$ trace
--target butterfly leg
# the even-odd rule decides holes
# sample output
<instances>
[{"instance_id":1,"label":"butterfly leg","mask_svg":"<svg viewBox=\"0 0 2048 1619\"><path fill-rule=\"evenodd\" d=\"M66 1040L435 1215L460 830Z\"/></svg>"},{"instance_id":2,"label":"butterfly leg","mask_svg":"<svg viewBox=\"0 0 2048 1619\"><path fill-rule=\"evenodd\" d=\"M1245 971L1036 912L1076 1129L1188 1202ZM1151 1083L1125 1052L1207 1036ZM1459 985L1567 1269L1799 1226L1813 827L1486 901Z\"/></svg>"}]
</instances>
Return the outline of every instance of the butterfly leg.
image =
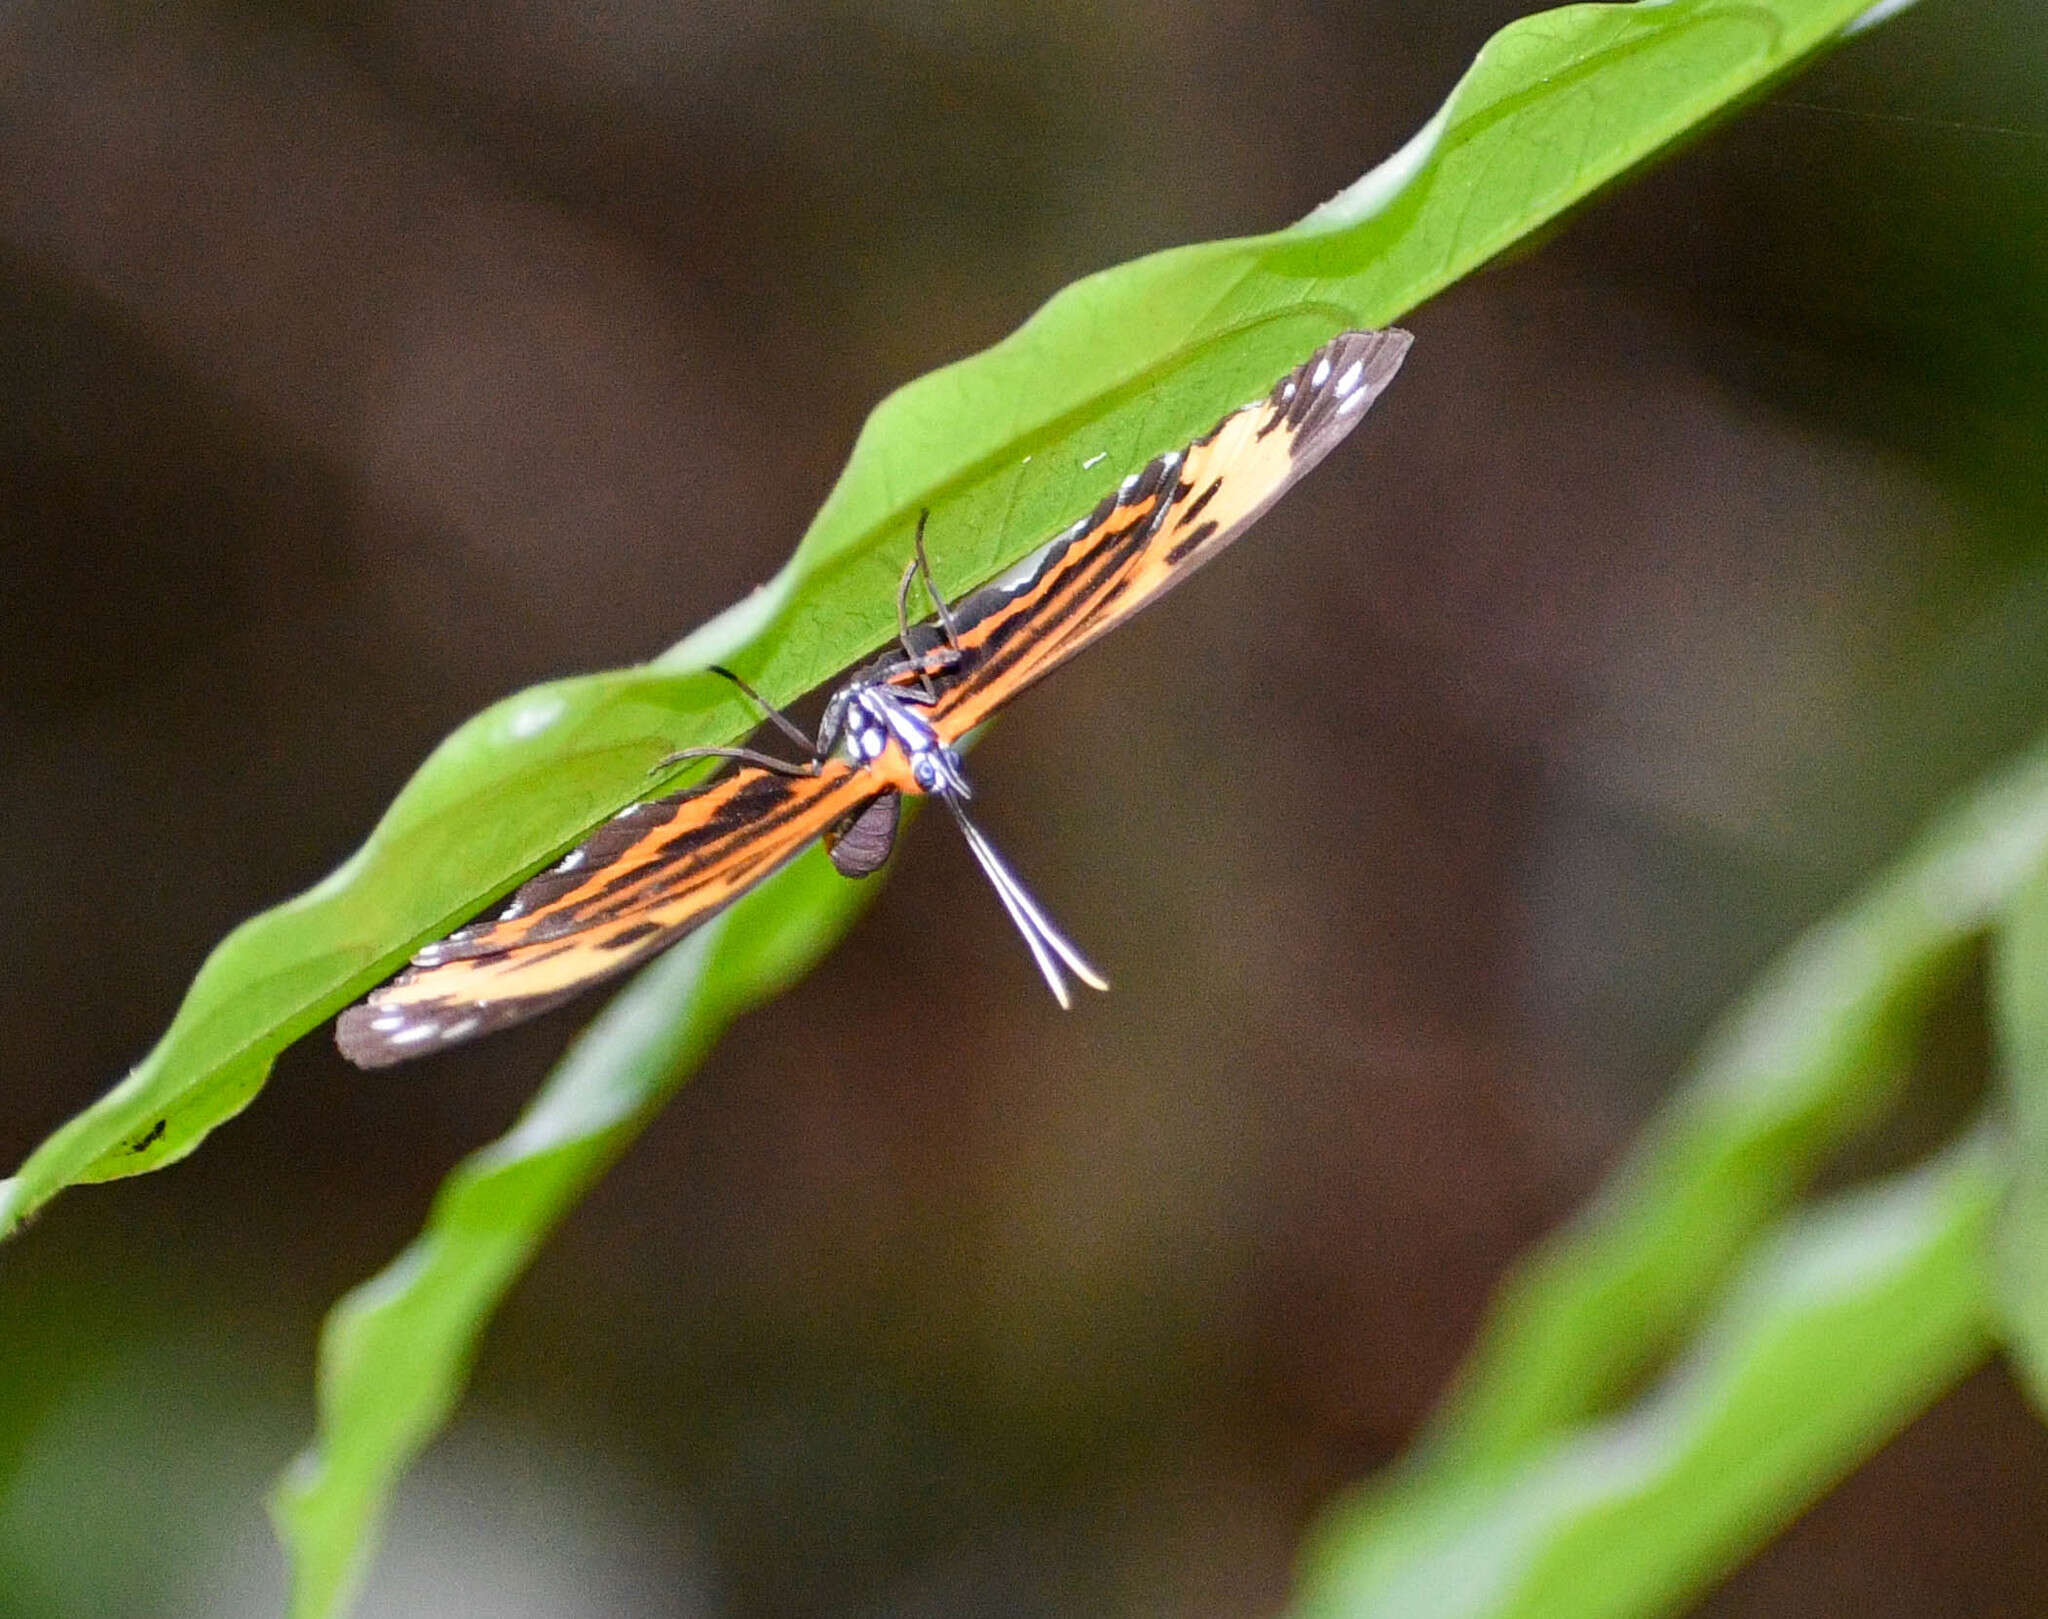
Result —
<instances>
[{"instance_id":1,"label":"butterfly leg","mask_svg":"<svg viewBox=\"0 0 2048 1619\"><path fill-rule=\"evenodd\" d=\"M924 535L929 516L927 507L921 511L914 538L914 555L900 579L897 600L899 640L909 664L900 673L914 673L923 683L926 703L936 702L937 692L932 675L958 663L961 653L957 628L949 606L937 590L924 544ZM946 639L945 657L938 657L939 648L920 654L914 647L910 637L908 602L912 582L921 577Z\"/></svg>"},{"instance_id":2,"label":"butterfly leg","mask_svg":"<svg viewBox=\"0 0 2048 1619\"><path fill-rule=\"evenodd\" d=\"M948 646L957 654L960 650L960 642L956 624L949 606L937 589L924 545L924 536L929 514L928 508L921 511L918 525L914 535L915 569L922 574L928 596L932 602L939 622L944 630Z\"/></svg>"},{"instance_id":3,"label":"butterfly leg","mask_svg":"<svg viewBox=\"0 0 2048 1619\"><path fill-rule=\"evenodd\" d=\"M872 684L895 686L906 680L921 681L924 689L898 690L897 695L901 700L928 707L936 701L938 694L932 680L933 675L946 672L959 664L962 655L951 647L936 647L920 655L899 659L871 672L868 677Z\"/></svg>"},{"instance_id":4,"label":"butterfly leg","mask_svg":"<svg viewBox=\"0 0 2048 1619\"><path fill-rule=\"evenodd\" d=\"M667 755L650 768L650 774L687 759L705 757L729 758L758 765L786 775L811 776L818 773L819 743L759 694L745 679L726 667L713 665L710 670L731 682L757 707L765 718L813 756L808 762L796 762L781 760L752 749L724 747L703 747L684 749Z\"/></svg>"},{"instance_id":5,"label":"butterfly leg","mask_svg":"<svg viewBox=\"0 0 2048 1619\"><path fill-rule=\"evenodd\" d=\"M957 665L960 656L950 648L936 648L903 672L921 680L923 689L911 689L900 692L901 699L920 707L930 707L938 701L938 693L932 677Z\"/></svg>"},{"instance_id":6,"label":"butterfly leg","mask_svg":"<svg viewBox=\"0 0 2048 1619\"><path fill-rule=\"evenodd\" d=\"M720 675L736 686L760 711L765 718L799 745L809 750L814 757L820 751L816 739L808 735L785 714L769 702L746 681L735 672L723 666L709 666L710 672Z\"/></svg>"},{"instance_id":7,"label":"butterfly leg","mask_svg":"<svg viewBox=\"0 0 2048 1619\"><path fill-rule=\"evenodd\" d=\"M704 746L682 749L669 754L650 767L650 773L656 773L676 763L695 758L715 758L730 759L756 765L791 777L806 777L818 775L821 767L819 760L796 762L780 759L748 748Z\"/></svg>"},{"instance_id":8,"label":"butterfly leg","mask_svg":"<svg viewBox=\"0 0 2048 1619\"><path fill-rule=\"evenodd\" d=\"M914 557L902 574L897 595L897 613L899 629L899 643L905 655L903 664L895 670L892 678L913 673L922 683L921 700L927 704L936 701L936 688L924 657L914 650L909 631L908 600L911 585L918 575L920 561ZM924 523L920 517L920 532Z\"/></svg>"}]
</instances>

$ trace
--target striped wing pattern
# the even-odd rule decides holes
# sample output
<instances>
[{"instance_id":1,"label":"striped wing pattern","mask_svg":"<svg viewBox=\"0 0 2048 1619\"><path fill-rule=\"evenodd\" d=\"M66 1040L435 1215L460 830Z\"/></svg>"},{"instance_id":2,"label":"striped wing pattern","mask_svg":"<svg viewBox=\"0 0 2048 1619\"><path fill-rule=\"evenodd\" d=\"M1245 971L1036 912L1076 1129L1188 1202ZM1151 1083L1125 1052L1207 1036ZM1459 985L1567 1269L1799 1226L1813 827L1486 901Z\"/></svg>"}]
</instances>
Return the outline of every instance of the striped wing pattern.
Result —
<instances>
[{"instance_id":1,"label":"striped wing pattern","mask_svg":"<svg viewBox=\"0 0 2048 1619\"><path fill-rule=\"evenodd\" d=\"M344 1055L365 1068L382 1066L478 1036L543 1012L660 951L761 881L880 793L916 791L894 751L867 764L827 760L815 775L788 776L747 764L709 785L632 806L519 891L496 917L465 926L415 954L411 967L339 1019L336 1038ZM943 739L956 742L1010 699L1152 601L1231 542L1352 429L1398 370L1411 339L1404 331L1343 333L1278 382L1266 399L1236 410L1188 448L1159 457L1007 576L965 598L954 610L963 657L941 680L930 718Z\"/></svg>"},{"instance_id":2,"label":"striped wing pattern","mask_svg":"<svg viewBox=\"0 0 2048 1619\"><path fill-rule=\"evenodd\" d=\"M1397 372L1412 339L1402 330L1343 333L1276 384L1268 398L1234 412L1185 450L1160 456L1008 576L969 596L954 610L964 656L934 712L934 724L947 740L956 741L1037 680L1154 600L1227 546L1348 434Z\"/></svg>"},{"instance_id":3,"label":"striped wing pattern","mask_svg":"<svg viewBox=\"0 0 2048 1619\"><path fill-rule=\"evenodd\" d=\"M889 782L886 772L833 760L815 776L784 776L754 765L740 768L711 785L634 805L554 866L529 880L496 918L466 927L419 951L408 969L341 1017L336 1032L342 1054L363 1067L384 1066L533 1017L659 952L787 862Z\"/></svg>"}]
</instances>

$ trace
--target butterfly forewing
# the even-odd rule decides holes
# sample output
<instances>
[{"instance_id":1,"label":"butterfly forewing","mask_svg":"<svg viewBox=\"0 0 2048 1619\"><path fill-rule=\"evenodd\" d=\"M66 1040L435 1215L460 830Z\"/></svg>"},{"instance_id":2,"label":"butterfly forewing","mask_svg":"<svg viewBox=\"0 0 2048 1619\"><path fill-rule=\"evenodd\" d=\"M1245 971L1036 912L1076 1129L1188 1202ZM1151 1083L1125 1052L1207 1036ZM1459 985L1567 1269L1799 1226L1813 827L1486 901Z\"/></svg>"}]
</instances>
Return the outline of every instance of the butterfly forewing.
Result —
<instances>
[{"instance_id":1,"label":"butterfly forewing","mask_svg":"<svg viewBox=\"0 0 2048 1619\"><path fill-rule=\"evenodd\" d=\"M1352 429L1398 370L1411 340L1406 332L1392 329L1342 334L1278 383L1266 399L1234 412L1185 450L1160 456L1010 576L969 596L954 611L965 657L934 710L935 725L951 741L963 736L1017 694L1154 600L1227 546Z\"/></svg>"}]
</instances>

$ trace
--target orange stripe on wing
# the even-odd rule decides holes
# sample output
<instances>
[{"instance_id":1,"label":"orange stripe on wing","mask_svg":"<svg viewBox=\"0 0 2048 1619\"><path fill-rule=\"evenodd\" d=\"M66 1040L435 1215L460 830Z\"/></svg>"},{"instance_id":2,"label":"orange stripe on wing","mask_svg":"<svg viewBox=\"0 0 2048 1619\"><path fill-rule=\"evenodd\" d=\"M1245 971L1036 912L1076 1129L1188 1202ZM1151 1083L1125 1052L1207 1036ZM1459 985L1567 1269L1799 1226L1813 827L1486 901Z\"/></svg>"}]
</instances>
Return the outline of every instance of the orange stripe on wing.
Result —
<instances>
[{"instance_id":1,"label":"orange stripe on wing","mask_svg":"<svg viewBox=\"0 0 2048 1619\"><path fill-rule=\"evenodd\" d=\"M1391 330L1343 333L1279 381L1266 399L1232 413L1183 451L1160 457L1106 500L1088 520L1054 540L1018 584L999 583L971 596L957 610L965 659L933 710L934 723L947 740L956 740L1082 648L1134 615L1227 546L1353 428L1399 368L1410 341L1407 333Z\"/></svg>"},{"instance_id":2,"label":"orange stripe on wing","mask_svg":"<svg viewBox=\"0 0 2048 1619\"><path fill-rule=\"evenodd\" d=\"M750 765L703 789L635 806L516 893L501 917L463 930L418 952L413 966L340 1017L336 1033L343 1054L364 1067L382 1066L531 1017L663 950L776 870L881 788L906 785L887 771L834 760L814 776L786 777Z\"/></svg>"}]
</instances>

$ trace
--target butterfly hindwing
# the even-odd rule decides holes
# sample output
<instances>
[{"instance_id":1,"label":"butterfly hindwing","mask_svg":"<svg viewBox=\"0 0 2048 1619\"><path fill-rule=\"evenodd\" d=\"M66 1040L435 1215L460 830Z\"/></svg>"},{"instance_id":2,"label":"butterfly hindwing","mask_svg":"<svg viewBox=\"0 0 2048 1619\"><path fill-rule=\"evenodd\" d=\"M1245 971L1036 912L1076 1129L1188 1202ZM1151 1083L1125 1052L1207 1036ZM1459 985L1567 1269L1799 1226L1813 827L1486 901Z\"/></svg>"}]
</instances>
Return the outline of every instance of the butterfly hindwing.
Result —
<instances>
[{"instance_id":1,"label":"butterfly hindwing","mask_svg":"<svg viewBox=\"0 0 2048 1619\"><path fill-rule=\"evenodd\" d=\"M849 879L870 876L886 864L893 850L901 819L901 794L892 790L878 795L824 834L828 854L836 870Z\"/></svg>"}]
</instances>

